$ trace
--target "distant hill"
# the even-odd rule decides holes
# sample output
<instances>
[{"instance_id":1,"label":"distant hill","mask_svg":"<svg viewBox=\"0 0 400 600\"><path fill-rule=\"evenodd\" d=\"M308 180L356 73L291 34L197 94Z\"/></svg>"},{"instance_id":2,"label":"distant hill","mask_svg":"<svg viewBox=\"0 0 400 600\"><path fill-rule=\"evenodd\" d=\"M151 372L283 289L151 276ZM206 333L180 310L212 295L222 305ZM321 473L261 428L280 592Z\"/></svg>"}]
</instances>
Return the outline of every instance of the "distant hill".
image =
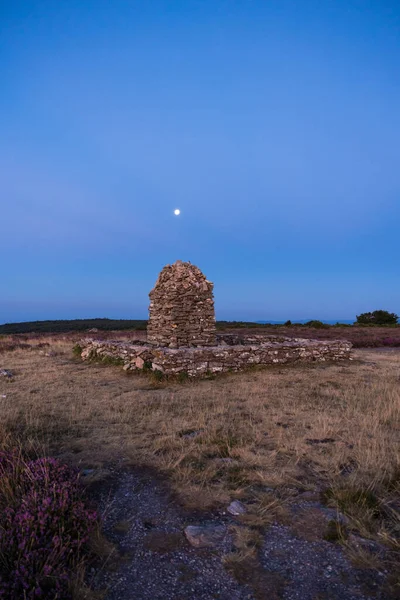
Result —
<instances>
[{"instance_id":1,"label":"distant hill","mask_svg":"<svg viewBox=\"0 0 400 600\"><path fill-rule=\"evenodd\" d=\"M51 320L1 324L0 326L0 334L6 335L28 333L61 333L87 331L94 329L101 331L120 330L146 330L147 326L147 320L133 320L123 319L119 320L103 318L96 318L95 319ZM264 324L258 322L232 321L217 321L216 325L218 329L233 328L244 328L259 327Z\"/></svg>"},{"instance_id":2,"label":"distant hill","mask_svg":"<svg viewBox=\"0 0 400 600\"><path fill-rule=\"evenodd\" d=\"M60 333L76 331L83 331L92 329L96 329L104 331L113 330L126 330L130 329L137 330L145 330L147 326L147 320L118 320L103 318L96 318L93 319L57 320L40 321L13 323L8 323L0 326L0 334L35 333Z\"/></svg>"},{"instance_id":3,"label":"distant hill","mask_svg":"<svg viewBox=\"0 0 400 600\"><path fill-rule=\"evenodd\" d=\"M100 331L121 330L146 330L148 320L111 319L103 318L97 318L93 319L53 320L0 324L0 335L18 334L27 333L61 333L87 331L92 329L96 329ZM284 321L216 321L217 329L236 328L254 328L272 325L283 325ZM353 320L341 321L332 320L323 322L333 325L337 323L352 324ZM307 323L307 321L304 320L295 322L301 324Z\"/></svg>"}]
</instances>

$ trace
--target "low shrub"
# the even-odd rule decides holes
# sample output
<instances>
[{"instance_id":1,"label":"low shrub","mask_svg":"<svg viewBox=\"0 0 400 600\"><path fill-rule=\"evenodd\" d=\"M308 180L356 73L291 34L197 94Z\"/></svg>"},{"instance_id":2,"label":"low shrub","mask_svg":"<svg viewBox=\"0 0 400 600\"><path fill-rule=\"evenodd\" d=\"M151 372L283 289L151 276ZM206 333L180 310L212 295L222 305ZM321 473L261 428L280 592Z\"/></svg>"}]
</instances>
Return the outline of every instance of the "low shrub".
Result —
<instances>
[{"instance_id":1,"label":"low shrub","mask_svg":"<svg viewBox=\"0 0 400 600\"><path fill-rule=\"evenodd\" d=\"M322 328L329 329L330 326L327 324L319 320L312 320L306 323L305 322L305 326L316 328Z\"/></svg>"},{"instance_id":2,"label":"low shrub","mask_svg":"<svg viewBox=\"0 0 400 600\"><path fill-rule=\"evenodd\" d=\"M151 372L152 370L152 362L149 360L145 360L147 361L144 361L142 369L143 372Z\"/></svg>"},{"instance_id":3,"label":"low shrub","mask_svg":"<svg viewBox=\"0 0 400 600\"><path fill-rule=\"evenodd\" d=\"M52 458L40 458L33 460L25 460L18 452L0 452L0 599L5 600L17 599L32 600L39 598L47 600L65 600L71 598L70 583L87 547L88 538L96 523L97 514L86 507L82 499L82 491L79 480L78 472Z\"/></svg>"},{"instance_id":4,"label":"low shrub","mask_svg":"<svg viewBox=\"0 0 400 600\"><path fill-rule=\"evenodd\" d=\"M375 310L375 311L364 313L356 316L357 324L374 325L396 325L399 319L398 315L394 313L391 313L385 310Z\"/></svg>"},{"instance_id":5,"label":"low shrub","mask_svg":"<svg viewBox=\"0 0 400 600\"><path fill-rule=\"evenodd\" d=\"M117 366L122 366L124 365L124 361L121 357L109 355L104 355L102 356L98 356L99 362L103 363L104 365Z\"/></svg>"},{"instance_id":6,"label":"low shrub","mask_svg":"<svg viewBox=\"0 0 400 600\"><path fill-rule=\"evenodd\" d=\"M73 347L73 354L80 357L82 353L83 348L82 347L80 344L76 343ZM41 344L37 345L40 346Z\"/></svg>"},{"instance_id":7,"label":"low shrub","mask_svg":"<svg viewBox=\"0 0 400 600\"><path fill-rule=\"evenodd\" d=\"M383 338L382 341L382 346L395 347L400 347L400 339L396 338L388 337L390 338Z\"/></svg>"},{"instance_id":8,"label":"low shrub","mask_svg":"<svg viewBox=\"0 0 400 600\"><path fill-rule=\"evenodd\" d=\"M161 382L165 380L166 378L163 372L157 369L156 368L153 372L152 370L152 375L153 379L157 382Z\"/></svg>"}]
</instances>

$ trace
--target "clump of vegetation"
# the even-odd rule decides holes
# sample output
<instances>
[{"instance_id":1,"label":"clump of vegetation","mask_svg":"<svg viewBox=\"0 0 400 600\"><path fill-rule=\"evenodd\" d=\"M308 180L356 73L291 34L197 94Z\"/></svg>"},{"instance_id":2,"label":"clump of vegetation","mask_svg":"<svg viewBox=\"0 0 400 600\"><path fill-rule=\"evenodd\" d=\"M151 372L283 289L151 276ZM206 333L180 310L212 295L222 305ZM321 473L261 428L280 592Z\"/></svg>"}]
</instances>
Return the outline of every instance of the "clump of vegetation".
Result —
<instances>
[{"instance_id":1,"label":"clump of vegetation","mask_svg":"<svg viewBox=\"0 0 400 600\"><path fill-rule=\"evenodd\" d=\"M348 537L348 533L345 527L343 527L339 521L333 519L328 522L327 529L323 537L326 541L335 542L339 542L344 540Z\"/></svg>"},{"instance_id":2,"label":"clump of vegetation","mask_svg":"<svg viewBox=\"0 0 400 600\"><path fill-rule=\"evenodd\" d=\"M357 319L356 323L363 325L396 325L399 318L397 314L393 313L383 310L376 310L374 311L361 314L356 317Z\"/></svg>"},{"instance_id":3,"label":"clump of vegetation","mask_svg":"<svg viewBox=\"0 0 400 600\"><path fill-rule=\"evenodd\" d=\"M164 374L161 370L157 369L156 369L152 371L152 375L153 379L157 382L161 382L165 380L166 378Z\"/></svg>"},{"instance_id":4,"label":"clump of vegetation","mask_svg":"<svg viewBox=\"0 0 400 600\"><path fill-rule=\"evenodd\" d=\"M77 343L73 346L73 354L76 356L81 356L82 351L83 349L81 345Z\"/></svg>"},{"instance_id":5,"label":"clump of vegetation","mask_svg":"<svg viewBox=\"0 0 400 600\"><path fill-rule=\"evenodd\" d=\"M108 365L120 366L124 365L124 361L121 357L109 355L105 355L101 356L98 356L99 361L103 364Z\"/></svg>"},{"instance_id":6,"label":"clump of vegetation","mask_svg":"<svg viewBox=\"0 0 400 600\"><path fill-rule=\"evenodd\" d=\"M187 372L185 371L180 371L178 375L178 382L180 383L184 383L189 380L189 376Z\"/></svg>"},{"instance_id":7,"label":"clump of vegetation","mask_svg":"<svg viewBox=\"0 0 400 600\"><path fill-rule=\"evenodd\" d=\"M82 500L82 490L79 483L78 472L52 458L39 458L35 460L25 460L19 452L0 452L0 598L8 599L21 598L32 600L37 598L66 600L71 597L70 590L71 581L78 566L87 549L88 540L97 520L96 513L88 509Z\"/></svg>"},{"instance_id":8,"label":"clump of vegetation","mask_svg":"<svg viewBox=\"0 0 400 600\"><path fill-rule=\"evenodd\" d=\"M342 512L350 515L356 511L368 509L373 517L379 516L380 512L380 503L376 495L372 489L360 489L349 487L339 487L337 488L329 488L324 492L323 497L328 504L332 504L338 506Z\"/></svg>"},{"instance_id":9,"label":"clump of vegetation","mask_svg":"<svg viewBox=\"0 0 400 600\"><path fill-rule=\"evenodd\" d=\"M330 326L327 324L319 320L312 320L306 323L305 322L305 326L316 328L323 328L328 329Z\"/></svg>"}]
</instances>

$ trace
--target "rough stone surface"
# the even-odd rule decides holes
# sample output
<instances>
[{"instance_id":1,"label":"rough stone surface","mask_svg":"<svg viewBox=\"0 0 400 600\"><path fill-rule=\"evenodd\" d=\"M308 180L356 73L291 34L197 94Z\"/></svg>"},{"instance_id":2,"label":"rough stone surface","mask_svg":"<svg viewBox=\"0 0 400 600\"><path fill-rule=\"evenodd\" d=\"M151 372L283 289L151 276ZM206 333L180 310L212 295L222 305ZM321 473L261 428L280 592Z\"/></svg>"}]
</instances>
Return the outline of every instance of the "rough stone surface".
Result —
<instances>
[{"instance_id":1,"label":"rough stone surface","mask_svg":"<svg viewBox=\"0 0 400 600\"><path fill-rule=\"evenodd\" d=\"M224 526L211 524L212 525L187 526L184 531L185 535L191 545L196 548L213 547L223 540L226 534L226 529Z\"/></svg>"},{"instance_id":2,"label":"rough stone surface","mask_svg":"<svg viewBox=\"0 0 400 600\"><path fill-rule=\"evenodd\" d=\"M254 340L252 345L229 345L177 348L155 347L151 345L137 345L119 341L85 339L80 342L83 349L81 356L83 360L91 359L114 358L122 359L124 363L124 368L129 372L149 366L154 371L158 371L167 375L178 375L183 372L192 377L213 373L236 371L255 365L267 365L299 362L332 361L350 358L352 343L344 341L320 341L296 338L286 338L270 336L262 339L267 341ZM224 336L219 336L221 342Z\"/></svg>"},{"instance_id":3,"label":"rough stone surface","mask_svg":"<svg viewBox=\"0 0 400 600\"><path fill-rule=\"evenodd\" d=\"M246 513L246 509L244 505L239 501L235 500L231 502L227 508L227 511L231 514L235 516L238 516Z\"/></svg>"},{"instance_id":4,"label":"rough stone surface","mask_svg":"<svg viewBox=\"0 0 400 600\"><path fill-rule=\"evenodd\" d=\"M154 288L150 293L149 319L147 331L148 343L159 346L174 348L204 346L212 346L216 344L216 331L213 292L213 285L196 266L188 262L177 261L172 265L165 266L159 276Z\"/></svg>"}]
</instances>

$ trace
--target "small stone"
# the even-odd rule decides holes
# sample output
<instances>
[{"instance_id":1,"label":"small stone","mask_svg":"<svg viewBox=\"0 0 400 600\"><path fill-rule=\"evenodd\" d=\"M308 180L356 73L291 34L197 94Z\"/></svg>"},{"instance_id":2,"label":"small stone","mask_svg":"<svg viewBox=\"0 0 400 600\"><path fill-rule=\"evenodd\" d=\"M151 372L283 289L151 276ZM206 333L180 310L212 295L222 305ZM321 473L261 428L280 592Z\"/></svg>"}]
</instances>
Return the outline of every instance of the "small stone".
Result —
<instances>
[{"instance_id":1,"label":"small stone","mask_svg":"<svg viewBox=\"0 0 400 600\"><path fill-rule=\"evenodd\" d=\"M7 369L0 369L0 376L2 376L6 378L12 378L13 376L13 372Z\"/></svg>"},{"instance_id":2,"label":"small stone","mask_svg":"<svg viewBox=\"0 0 400 600\"><path fill-rule=\"evenodd\" d=\"M198 436L202 434L200 433L203 433L204 429L195 430L191 429L187 429L180 432L179 435L180 437L189 438L193 438Z\"/></svg>"},{"instance_id":3,"label":"small stone","mask_svg":"<svg viewBox=\"0 0 400 600\"><path fill-rule=\"evenodd\" d=\"M245 513L246 513L246 509L244 505L239 501L237 500L233 500L227 508L227 511L231 514L235 516L241 515Z\"/></svg>"},{"instance_id":4,"label":"small stone","mask_svg":"<svg viewBox=\"0 0 400 600\"><path fill-rule=\"evenodd\" d=\"M135 361L136 367L140 369L144 369L143 368L145 361L139 356L138 356Z\"/></svg>"},{"instance_id":5,"label":"small stone","mask_svg":"<svg viewBox=\"0 0 400 600\"><path fill-rule=\"evenodd\" d=\"M321 507L321 510L328 520L335 521L339 524L344 526L349 525L350 525L350 521L348 517L342 513L337 511L336 510L331 508Z\"/></svg>"},{"instance_id":6,"label":"small stone","mask_svg":"<svg viewBox=\"0 0 400 600\"><path fill-rule=\"evenodd\" d=\"M213 547L224 539L226 531L225 527L221 525L204 525L200 526L187 526L184 531L185 535L191 545L196 548L209 547Z\"/></svg>"},{"instance_id":7,"label":"small stone","mask_svg":"<svg viewBox=\"0 0 400 600\"><path fill-rule=\"evenodd\" d=\"M83 469L82 472L81 472L83 476L88 476L94 473L94 469Z\"/></svg>"},{"instance_id":8,"label":"small stone","mask_svg":"<svg viewBox=\"0 0 400 600\"><path fill-rule=\"evenodd\" d=\"M377 553L383 549L382 545L375 541L364 538L355 534L351 533L348 537L348 541L358 546L366 548L372 552Z\"/></svg>"},{"instance_id":9,"label":"small stone","mask_svg":"<svg viewBox=\"0 0 400 600\"><path fill-rule=\"evenodd\" d=\"M126 363L123 367L124 372L125 371L129 371L131 368L131 367L130 363Z\"/></svg>"}]
</instances>

